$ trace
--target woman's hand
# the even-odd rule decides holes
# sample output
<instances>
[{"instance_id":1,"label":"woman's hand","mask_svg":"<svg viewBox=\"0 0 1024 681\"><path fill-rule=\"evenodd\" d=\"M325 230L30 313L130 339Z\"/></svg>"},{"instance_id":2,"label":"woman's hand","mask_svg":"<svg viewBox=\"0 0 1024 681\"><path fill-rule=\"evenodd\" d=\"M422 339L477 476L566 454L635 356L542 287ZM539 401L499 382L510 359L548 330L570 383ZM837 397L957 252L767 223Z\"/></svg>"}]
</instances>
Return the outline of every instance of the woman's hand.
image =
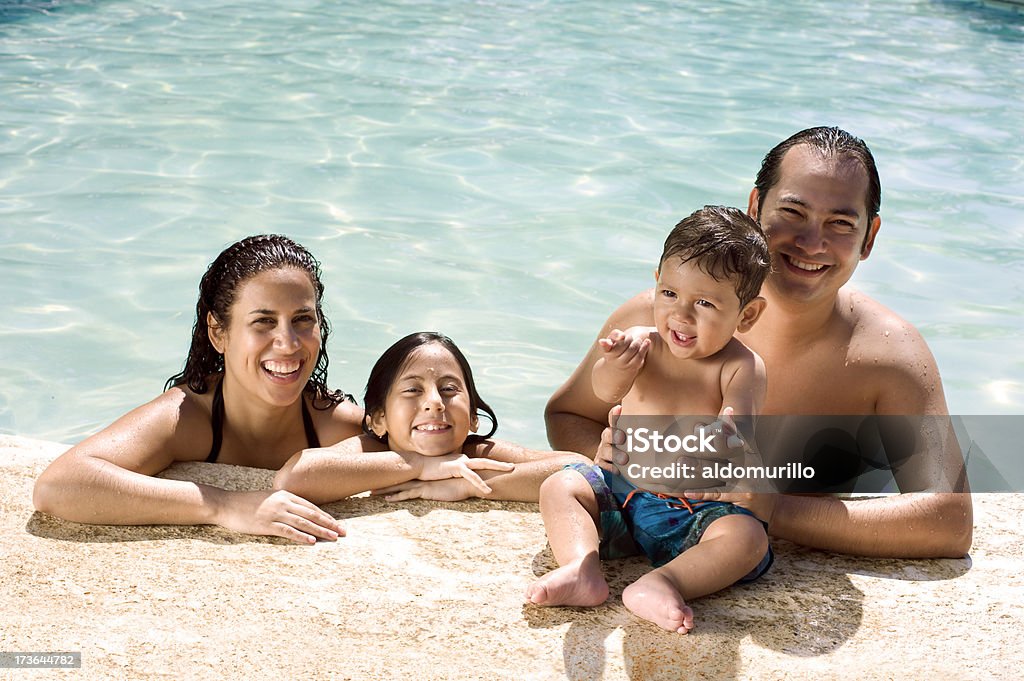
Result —
<instances>
[{"instance_id":1,"label":"woman's hand","mask_svg":"<svg viewBox=\"0 0 1024 681\"><path fill-rule=\"evenodd\" d=\"M217 504L213 522L228 529L248 534L278 536L301 543L314 544L318 538L333 541L345 534L343 527L332 516L305 499L285 490L261 490L249 492L224 492Z\"/></svg>"},{"instance_id":2,"label":"woman's hand","mask_svg":"<svg viewBox=\"0 0 1024 681\"><path fill-rule=\"evenodd\" d=\"M451 502L460 501L478 496L475 486L467 478L456 477L446 479L429 481L421 480L410 481L378 490L374 490L371 494L375 496L385 496L386 500L390 502L417 499Z\"/></svg>"},{"instance_id":3,"label":"woman's hand","mask_svg":"<svg viewBox=\"0 0 1024 681\"><path fill-rule=\"evenodd\" d=\"M490 470L504 472L509 472L515 468L514 464L485 458L472 458L460 453L456 453L435 457L424 457L418 481L438 481L453 478L463 478L475 488L484 494L490 494L492 490L475 471L480 470Z\"/></svg>"}]
</instances>

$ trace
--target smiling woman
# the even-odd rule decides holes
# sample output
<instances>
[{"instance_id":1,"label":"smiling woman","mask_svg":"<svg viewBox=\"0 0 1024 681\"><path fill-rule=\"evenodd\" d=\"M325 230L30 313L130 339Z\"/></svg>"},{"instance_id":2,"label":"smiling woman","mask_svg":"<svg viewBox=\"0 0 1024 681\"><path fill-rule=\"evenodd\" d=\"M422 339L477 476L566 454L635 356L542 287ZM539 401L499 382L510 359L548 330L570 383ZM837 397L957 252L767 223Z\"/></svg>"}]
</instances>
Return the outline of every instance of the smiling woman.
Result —
<instances>
[{"instance_id":1,"label":"smiling woman","mask_svg":"<svg viewBox=\"0 0 1024 681\"><path fill-rule=\"evenodd\" d=\"M243 239L223 251L202 277L191 346L183 370L168 381L163 394L70 449L50 465L35 484L34 502L38 510L79 522L111 524L215 524L246 533L276 535L303 542L336 538L343 531L334 519L303 498L284 491L231 492L206 485L151 477L178 461L212 461L276 469L300 449L334 443L360 432L363 413L343 392L327 389L329 324L323 314L319 264L305 248L284 236L264 235Z\"/></svg>"}]
</instances>

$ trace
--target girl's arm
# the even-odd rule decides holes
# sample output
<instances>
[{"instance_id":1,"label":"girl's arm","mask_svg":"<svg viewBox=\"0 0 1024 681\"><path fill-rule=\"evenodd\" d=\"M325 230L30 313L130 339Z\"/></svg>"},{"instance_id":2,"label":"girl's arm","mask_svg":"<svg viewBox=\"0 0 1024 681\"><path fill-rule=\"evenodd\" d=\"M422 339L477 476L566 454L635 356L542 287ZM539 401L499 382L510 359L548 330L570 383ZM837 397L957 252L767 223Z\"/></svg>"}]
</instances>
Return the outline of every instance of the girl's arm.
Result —
<instances>
[{"instance_id":1,"label":"girl's arm","mask_svg":"<svg viewBox=\"0 0 1024 681\"><path fill-rule=\"evenodd\" d=\"M429 481L415 480L374 490L374 494L386 494L389 501L398 501L418 498L441 501L456 501L474 497L495 500L537 502L541 483L550 475L573 463L593 465L591 460L579 454L568 452L531 450L508 442L487 440L481 445L503 457L514 459L516 464L514 470L503 472L486 470L478 472L490 488L491 492L484 492L463 478L453 478Z\"/></svg>"},{"instance_id":2,"label":"girl's arm","mask_svg":"<svg viewBox=\"0 0 1024 681\"><path fill-rule=\"evenodd\" d=\"M291 494L269 491L231 492L208 485L152 477L176 461L201 461L203 446L210 447L209 416L180 389L171 389L151 402L130 412L107 428L75 446L56 459L37 480L33 493L34 506L40 511L72 521L99 524L214 524L249 534L275 535L306 543L315 542L316 538L335 539L342 530L336 520L305 500Z\"/></svg>"},{"instance_id":3,"label":"girl's arm","mask_svg":"<svg viewBox=\"0 0 1024 681\"><path fill-rule=\"evenodd\" d=\"M316 503L328 503L373 489L387 487L418 479L434 480L458 477L486 492L490 489L479 476L478 471L487 470L510 471L516 461L485 457L471 458L462 453L427 457L420 454L388 451L382 443L365 434L342 441L333 447L305 450L293 456L274 477L274 489L286 489ZM470 449L477 452L478 446L466 445Z\"/></svg>"},{"instance_id":4,"label":"girl's arm","mask_svg":"<svg viewBox=\"0 0 1024 681\"><path fill-rule=\"evenodd\" d=\"M304 450L292 456L276 474L273 483L274 489L291 491L317 504L336 501L371 489L375 486L393 485L417 478L423 470L423 456L414 453L404 454L386 450L382 444L366 435L360 435L342 441L330 447Z\"/></svg>"}]
</instances>

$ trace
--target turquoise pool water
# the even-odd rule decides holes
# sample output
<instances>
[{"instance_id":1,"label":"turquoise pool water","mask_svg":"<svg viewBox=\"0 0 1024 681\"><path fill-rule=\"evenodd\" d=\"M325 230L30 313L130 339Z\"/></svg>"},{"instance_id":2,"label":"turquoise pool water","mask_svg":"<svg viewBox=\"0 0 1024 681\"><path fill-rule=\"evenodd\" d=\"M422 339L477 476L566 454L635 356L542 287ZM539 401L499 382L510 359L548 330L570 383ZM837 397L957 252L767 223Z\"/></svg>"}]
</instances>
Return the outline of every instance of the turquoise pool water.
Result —
<instances>
[{"instance_id":1,"label":"turquoise pool water","mask_svg":"<svg viewBox=\"0 0 1024 681\"><path fill-rule=\"evenodd\" d=\"M952 412L977 414L1024 414L1024 197L1024 14L969 2L797 2L647 3L581 2L386 2L374 3L93 0L73 2L0 1L0 350L0 432L74 442L155 395L185 357L199 276L222 246L252 232L281 231L306 244L323 260L329 313L333 323L331 382L359 395L373 359L398 336L420 329L442 329L464 347L501 422L500 435L539 447L545 442L541 412L548 396L573 368L610 310L648 284L664 235L678 219L704 203L744 204L762 154L777 141L811 124L838 124L868 140L877 158L883 182L883 228L873 256L860 267L854 282L918 325L938 358Z\"/></svg>"}]
</instances>

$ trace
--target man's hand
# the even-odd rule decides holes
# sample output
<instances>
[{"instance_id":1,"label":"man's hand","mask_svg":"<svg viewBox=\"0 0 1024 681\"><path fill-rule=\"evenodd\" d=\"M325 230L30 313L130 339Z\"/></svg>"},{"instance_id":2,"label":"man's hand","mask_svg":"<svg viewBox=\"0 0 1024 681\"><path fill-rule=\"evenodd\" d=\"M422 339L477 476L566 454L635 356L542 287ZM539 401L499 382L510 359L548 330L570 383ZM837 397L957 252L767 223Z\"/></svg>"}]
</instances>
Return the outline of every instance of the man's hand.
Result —
<instances>
[{"instance_id":1,"label":"man's hand","mask_svg":"<svg viewBox=\"0 0 1024 681\"><path fill-rule=\"evenodd\" d=\"M779 495L766 493L755 493L723 492L692 490L688 490L684 493L687 499L699 501L716 501L732 503L751 512L760 520L768 524L770 530Z\"/></svg>"},{"instance_id":2,"label":"man's hand","mask_svg":"<svg viewBox=\"0 0 1024 681\"><path fill-rule=\"evenodd\" d=\"M301 543L314 544L318 538L333 541L346 533L339 522L311 502L288 491L259 490L250 492L224 492L218 501L214 517L216 524L228 529L248 534L278 536Z\"/></svg>"},{"instance_id":3,"label":"man's hand","mask_svg":"<svg viewBox=\"0 0 1024 681\"><path fill-rule=\"evenodd\" d=\"M490 494L492 490L486 483L475 471L480 470L490 470L508 472L514 469L514 464L485 458L471 458L460 452L446 455L434 457L424 457L423 467L418 479L422 481L432 481L453 478L463 478L484 494Z\"/></svg>"},{"instance_id":4,"label":"man's hand","mask_svg":"<svg viewBox=\"0 0 1024 681\"><path fill-rule=\"evenodd\" d=\"M617 428L617 422L622 410L621 404L612 407L608 414L609 427L605 428L601 435L601 441L594 460L598 465L612 473L619 474L615 464L624 465L629 462L628 454L618 447L625 443L625 434Z\"/></svg>"}]
</instances>

